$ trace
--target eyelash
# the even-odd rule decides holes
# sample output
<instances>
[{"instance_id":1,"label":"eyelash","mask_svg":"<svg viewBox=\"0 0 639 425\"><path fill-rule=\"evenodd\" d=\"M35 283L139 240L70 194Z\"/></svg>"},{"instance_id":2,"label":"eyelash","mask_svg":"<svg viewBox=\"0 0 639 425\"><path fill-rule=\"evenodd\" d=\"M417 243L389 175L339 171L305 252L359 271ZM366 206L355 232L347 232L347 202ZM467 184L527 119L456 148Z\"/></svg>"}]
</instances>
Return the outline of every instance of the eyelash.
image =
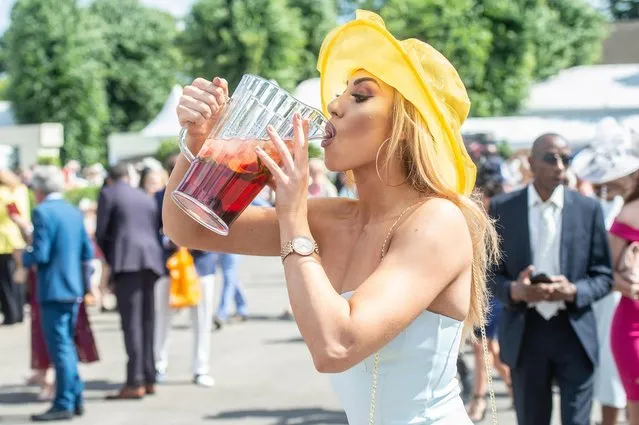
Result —
<instances>
[{"instance_id":1,"label":"eyelash","mask_svg":"<svg viewBox=\"0 0 639 425\"><path fill-rule=\"evenodd\" d=\"M356 103L361 103L367 100L373 96L369 96L360 94L352 94L351 96L354 98ZM336 93L335 98L339 98L341 95Z\"/></svg>"}]
</instances>

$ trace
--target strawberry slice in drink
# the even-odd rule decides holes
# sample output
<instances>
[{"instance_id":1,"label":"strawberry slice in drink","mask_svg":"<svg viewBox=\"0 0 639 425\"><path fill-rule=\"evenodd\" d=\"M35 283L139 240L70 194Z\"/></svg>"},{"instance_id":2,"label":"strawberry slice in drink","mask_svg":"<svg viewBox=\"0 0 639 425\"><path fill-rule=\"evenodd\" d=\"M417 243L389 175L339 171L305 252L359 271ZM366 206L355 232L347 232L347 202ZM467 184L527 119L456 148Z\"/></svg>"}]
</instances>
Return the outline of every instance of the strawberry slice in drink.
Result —
<instances>
[{"instance_id":1,"label":"strawberry slice in drink","mask_svg":"<svg viewBox=\"0 0 639 425\"><path fill-rule=\"evenodd\" d=\"M278 165L282 166L281 156L275 145L269 140L263 140L255 139L253 140L240 140L234 141L234 146L225 151L225 156L222 160L232 171L239 173L255 173L266 172L267 170L260 161L255 150L257 146L262 147L265 151ZM291 140L286 140L285 142L290 150Z\"/></svg>"},{"instance_id":2,"label":"strawberry slice in drink","mask_svg":"<svg viewBox=\"0 0 639 425\"><path fill-rule=\"evenodd\" d=\"M257 172L259 168L257 164L257 156L255 152L256 143L252 141L237 139L226 139L222 140L212 139L208 139L200 151L198 157L205 161L224 165L234 172L241 173Z\"/></svg>"},{"instance_id":3,"label":"strawberry slice in drink","mask_svg":"<svg viewBox=\"0 0 639 425\"><path fill-rule=\"evenodd\" d=\"M277 148L273 142L269 140L261 141L260 145L271 158L280 166L282 166L282 160L279 152ZM285 139L284 142L292 156L293 151L292 147L292 143L293 143L292 139Z\"/></svg>"},{"instance_id":4,"label":"strawberry slice in drink","mask_svg":"<svg viewBox=\"0 0 639 425\"><path fill-rule=\"evenodd\" d=\"M248 147L232 154L225 158L225 162L228 168L237 173L255 173L259 172L259 168L257 155L253 149L253 153Z\"/></svg>"},{"instance_id":5,"label":"strawberry slice in drink","mask_svg":"<svg viewBox=\"0 0 639 425\"><path fill-rule=\"evenodd\" d=\"M238 173L257 173L267 170L260 162L255 151L257 146L261 146L266 152L278 165L282 165L281 157L278 150L271 140L257 139L247 140L247 139L235 139L217 140L208 140L202 148L198 156L204 160L226 165L231 170ZM288 139L284 141L291 152L292 140Z\"/></svg>"}]
</instances>

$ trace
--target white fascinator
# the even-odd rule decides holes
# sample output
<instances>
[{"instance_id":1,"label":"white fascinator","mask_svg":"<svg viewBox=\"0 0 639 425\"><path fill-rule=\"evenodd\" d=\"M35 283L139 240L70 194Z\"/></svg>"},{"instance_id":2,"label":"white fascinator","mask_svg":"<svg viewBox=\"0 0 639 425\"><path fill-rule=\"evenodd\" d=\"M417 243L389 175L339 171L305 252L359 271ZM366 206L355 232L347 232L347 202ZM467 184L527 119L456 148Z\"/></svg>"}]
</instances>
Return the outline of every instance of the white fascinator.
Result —
<instances>
[{"instance_id":1,"label":"white fascinator","mask_svg":"<svg viewBox=\"0 0 639 425\"><path fill-rule=\"evenodd\" d=\"M596 136L589 146L578 153L573 159L571 167L579 179L595 184L605 184L631 174L639 169L639 160L638 137L627 128L621 125L613 117L607 117L597 124Z\"/></svg>"}]
</instances>

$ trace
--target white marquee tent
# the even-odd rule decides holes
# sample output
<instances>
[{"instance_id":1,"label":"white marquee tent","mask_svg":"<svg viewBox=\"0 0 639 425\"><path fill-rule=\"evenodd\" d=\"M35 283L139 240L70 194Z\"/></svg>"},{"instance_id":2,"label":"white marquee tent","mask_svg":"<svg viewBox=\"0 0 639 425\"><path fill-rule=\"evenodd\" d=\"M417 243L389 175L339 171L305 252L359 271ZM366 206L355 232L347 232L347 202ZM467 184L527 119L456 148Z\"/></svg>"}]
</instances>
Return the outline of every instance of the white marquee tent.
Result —
<instances>
[{"instance_id":1,"label":"white marquee tent","mask_svg":"<svg viewBox=\"0 0 639 425\"><path fill-rule=\"evenodd\" d=\"M300 83L293 92L293 96L300 101L307 105L315 108L321 111L320 82L320 78L311 78L313 79L306 80Z\"/></svg>"},{"instance_id":2,"label":"white marquee tent","mask_svg":"<svg viewBox=\"0 0 639 425\"><path fill-rule=\"evenodd\" d=\"M176 110L182 91L182 87L175 85L171 91L167 100L158 115L142 130L138 133L115 133L110 135L108 139L109 155L109 163L113 164L123 159L144 156L154 154L162 141L177 137L181 128L177 119Z\"/></svg>"},{"instance_id":3,"label":"white marquee tent","mask_svg":"<svg viewBox=\"0 0 639 425\"><path fill-rule=\"evenodd\" d=\"M527 147L539 135L546 132L554 132L564 135L573 145L583 145L589 143L595 136L597 124L606 117L613 117L622 125L639 134L639 64L626 64L624 65L603 65L583 66L567 69L547 80L534 85L520 115L511 117L475 118L467 120L463 128L463 132L470 133L486 132L492 133L497 140L504 140L516 147Z\"/></svg>"},{"instance_id":4,"label":"white marquee tent","mask_svg":"<svg viewBox=\"0 0 639 425\"><path fill-rule=\"evenodd\" d=\"M59 148L63 146L64 137L63 126L59 123L47 123L20 125L15 122L10 102L2 101L0 104L0 167L8 167L14 164L9 163L10 156L14 149L17 149L18 153L17 157L19 165L26 168L35 165L39 156L57 156L59 152Z\"/></svg>"}]
</instances>

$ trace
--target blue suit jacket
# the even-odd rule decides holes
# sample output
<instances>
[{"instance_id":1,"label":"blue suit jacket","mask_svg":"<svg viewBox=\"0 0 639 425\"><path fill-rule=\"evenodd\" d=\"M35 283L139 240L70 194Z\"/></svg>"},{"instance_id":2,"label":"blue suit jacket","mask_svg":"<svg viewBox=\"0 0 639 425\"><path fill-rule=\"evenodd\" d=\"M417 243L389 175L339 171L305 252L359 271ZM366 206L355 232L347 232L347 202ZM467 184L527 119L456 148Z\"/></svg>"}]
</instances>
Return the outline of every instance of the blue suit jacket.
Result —
<instances>
[{"instance_id":1,"label":"blue suit jacket","mask_svg":"<svg viewBox=\"0 0 639 425\"><path fill-rule=\"evenodd\" d=\"M568 280L576 285L577 291L574 303L567 303L567 310L571 324L589 358L596 364L598 360L598 347L595 317L591 307L592 303L609 293L612 287L611 256L601 206L597 201L583 196L573 191L565 190L564 207L562 211L562 225L560 245L560 262L561 272ZM497 221L497 230L501 239L502 260L495 268L489 281L490 289L505 305L500 321L499 337L502 360L511 367L516 366L529 312L527 303L514 303L510 297L510 286L520 272L532 263L529 229L527 188L495 198L491 202L489 214Z\"/></svg>"},{"instance_id":2,"label":"blue suit jacket","mask_svg":"<svg viewBox=\"0 0 639 425\"><path fill-rule=\"evenodd\" d=\"M34 209L32 215L34 230L32 247L27 249L22 257L25 267L37 266L38 273L37 298L40 303L77 301L83 297L86 291L87 276L83 264L93 258L93 251L91 242L85 230L83 217L80 211L63 199L46 200Z\"/></svg>"}]
</instances>

